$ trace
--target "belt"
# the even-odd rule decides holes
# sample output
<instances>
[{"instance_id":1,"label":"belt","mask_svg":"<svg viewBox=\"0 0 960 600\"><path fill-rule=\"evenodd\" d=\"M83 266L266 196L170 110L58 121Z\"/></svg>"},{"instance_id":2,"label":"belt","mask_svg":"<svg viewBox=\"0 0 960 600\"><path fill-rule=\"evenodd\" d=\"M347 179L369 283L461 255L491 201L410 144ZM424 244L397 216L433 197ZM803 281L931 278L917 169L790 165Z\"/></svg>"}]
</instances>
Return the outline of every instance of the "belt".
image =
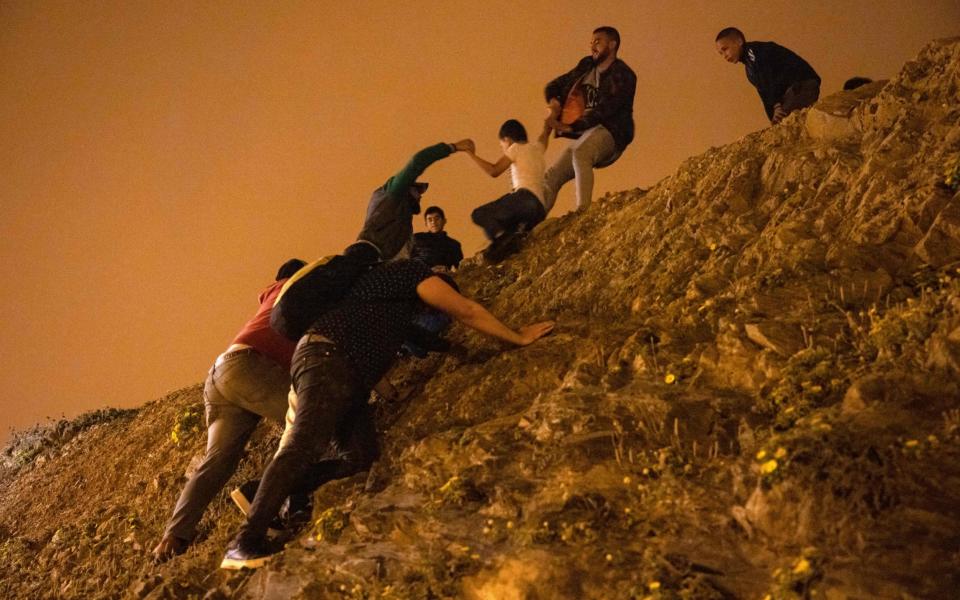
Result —
<instances>
[{"instance_id":1,"label":"belt","mask_svg":"<svg viewBox=\"0 0 960 600\"><path fill-rule=\"evenodd\" d=\"M256 349L251 346L244 344L231 344L226 351L217 357L215 361L215 367L219 367L228 357L241 353L252 352L256 352Z\"/></svg>"},{"instance_id":2,"label":"belt","mask_svg":"<svg viewBox=\"0 0 960 600\"><path fill-rule=\"evenodd\" d=\"M334 345L336 345L334 341L320 334L316 333L308 333L301 337L298 343L298 346L303 344L314 343L324 343Z\"/></svg>"}]
</instances>

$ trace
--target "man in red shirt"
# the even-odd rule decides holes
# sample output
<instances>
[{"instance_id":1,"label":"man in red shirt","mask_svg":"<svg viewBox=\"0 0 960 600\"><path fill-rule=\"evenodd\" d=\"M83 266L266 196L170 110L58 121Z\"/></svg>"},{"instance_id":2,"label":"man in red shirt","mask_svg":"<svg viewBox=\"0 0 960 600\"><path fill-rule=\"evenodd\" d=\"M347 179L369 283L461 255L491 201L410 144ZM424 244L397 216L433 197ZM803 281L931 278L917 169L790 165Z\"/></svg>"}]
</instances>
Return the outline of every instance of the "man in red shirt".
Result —
<instances>
[{"instance_id":1,"label":"man in red shirt","mask_svg":"<svg viewBox=\"0 0 960 600\"><path fill-rule=\"evenodd\" d=\"M244 326L224 353L219 356L210 370L204 386L204 399L208 437L205 457L183 489L161 540L153 552L156 561L164 561L185 551L195 536L195 529L206 507L234 473L246 443L263 416L282 424L287 409L291 362L296 343L275 332L270 326L270 314L277 296L287 279L306 264L300 259L291 259L281 266L273 283L260 293L258 311Z\"/></svg>"}]
</instances>

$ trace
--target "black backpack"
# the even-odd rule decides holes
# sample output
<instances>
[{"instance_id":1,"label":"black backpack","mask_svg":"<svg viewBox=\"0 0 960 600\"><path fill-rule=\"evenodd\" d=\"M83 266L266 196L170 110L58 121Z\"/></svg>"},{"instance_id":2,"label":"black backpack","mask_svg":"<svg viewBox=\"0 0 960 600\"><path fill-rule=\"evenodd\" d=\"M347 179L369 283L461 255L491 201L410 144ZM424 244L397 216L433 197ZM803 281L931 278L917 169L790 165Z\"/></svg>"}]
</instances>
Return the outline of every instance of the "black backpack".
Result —
<instances>
[{"instance_id":1,"label":"black backpack","mask_svg":"<svg viewBox=\"0 0 960 600\"><path fill-rule=\"evenodd\" d=\"M275 302L271 314L270 324L274 330L290 340L299 340L319 317L343 298L357 280L372 267L369 263L349 254L322 258L301 268L285 284Z\"/></svg>"}]
</instances>

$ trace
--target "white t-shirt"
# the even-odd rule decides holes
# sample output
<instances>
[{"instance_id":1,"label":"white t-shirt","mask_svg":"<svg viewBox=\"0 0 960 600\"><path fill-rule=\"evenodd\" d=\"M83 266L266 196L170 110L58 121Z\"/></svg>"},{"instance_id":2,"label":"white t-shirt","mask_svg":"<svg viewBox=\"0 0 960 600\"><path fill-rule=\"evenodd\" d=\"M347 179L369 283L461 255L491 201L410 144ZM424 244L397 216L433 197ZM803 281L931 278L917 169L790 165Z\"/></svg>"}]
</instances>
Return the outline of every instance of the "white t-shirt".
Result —
<instances>
[{"instance_id":1,"label":"white t-shirt","mask_svg":"<svg viewBox=\"0 0 960 600\"><path fill-rule=\"evenodd\" d=\"M514 143L507 147L505 154L512 162L511 167L512 184L515 191L523 187L533 193L543 204L544 200L545 149L539 141L524 143Z\"/></svg>"}]
</instances>

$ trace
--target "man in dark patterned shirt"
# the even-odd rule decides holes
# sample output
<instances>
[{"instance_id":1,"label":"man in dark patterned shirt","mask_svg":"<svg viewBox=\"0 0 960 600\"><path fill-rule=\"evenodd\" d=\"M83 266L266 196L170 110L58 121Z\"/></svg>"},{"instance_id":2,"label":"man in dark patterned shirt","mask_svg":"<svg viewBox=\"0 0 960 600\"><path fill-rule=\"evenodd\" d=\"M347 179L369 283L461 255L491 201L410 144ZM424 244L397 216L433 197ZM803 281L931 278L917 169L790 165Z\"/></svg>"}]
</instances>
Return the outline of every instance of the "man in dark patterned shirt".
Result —
<instances>
[{"instance_id":1,"label":"man in dark patterned shirt","mask_svg":"<svg viewBox=\"0 0 960 600\"><path fill-rule=\"evenodd\" d=\"M482 333L524 347L552 331L554 323L549 321L527 325L516 331L506 326L479 304L460 295L420 260L400 260L378 266L358 280L342 301L318 318L299 342L293 358L291 373L297 401L292 427L285 432L279 450L265 470L246 523L232 541L220 567L230 569L261 567L271 555L266 539L267 528L288 495L310 493L324 482L369 468L379 453L367 399L371 387L384 376L395 360L412 318L425 304ZM331 461L331 442L335 443L335 453Z\"/></svg>"},{"instance_id":2,"label":"man in dark patterned shirt","mask_svg":"<svg viewBox=\"0 0 960 600\"><path fill-rule=\"evenodd\" d=\"M558 136L575 139L545 173L545 206L548 213L552 208L560 188L571 179L576 179L576 206L578 210L586 208L591 202L593 187L593 169L609 166L617 160L634 138L633 105L636 86L636 75L617 55L620 48L620 34L614 27L604 26L594 30L591 45L591 55L585 57L571 70L548 83L544 92L550 114L549 122Z\"/></svg>"}]
</instances>

